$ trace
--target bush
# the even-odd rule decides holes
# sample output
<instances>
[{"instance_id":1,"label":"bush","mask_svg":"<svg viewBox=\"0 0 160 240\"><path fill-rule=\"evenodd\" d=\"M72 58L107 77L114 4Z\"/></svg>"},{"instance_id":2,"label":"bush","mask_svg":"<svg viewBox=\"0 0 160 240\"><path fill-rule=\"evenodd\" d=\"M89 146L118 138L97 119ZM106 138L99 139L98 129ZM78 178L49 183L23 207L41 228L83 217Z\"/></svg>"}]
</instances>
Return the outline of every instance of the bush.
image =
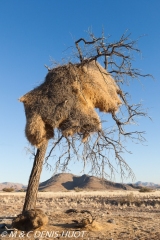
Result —
<instances>
[{"instance_id":1,"label":"bush","mask_svg":"<svg viewBox=\"0 0 160 240\"><path fill-rule=\"evenodd\" d=\"M12 192L16 189L10 188L3 188L2 191L7 192Z\"/></svg>"},{"instance_id":2,"label":"bush","mask_svg":"<svg viewBox=\"0 0 160 240\"><path fill-rule=\"evenodd\" d=\"M146 187L142 187L139 191L140 192L152 192L152 189Z\"/></svg>"},{"instance_id":3,"label":"bush","mask_svg":"<svg viewBox=\"0 0 160 240\"><path fill-rule=\"evenodd\" d=\"M74 187L74 191L78 192L82 191L82 189L78 187Z\"/></svg>"},{"instance_id":4,"label":"bush","mask_svg":"<svg viewBox=\"0 0 160 240\"><path fill-rule=\"evenodd\" d=\"M135 199L135 197L133 193L131 191L131 193L126 196L126 197L129 202L133 202Z\"/></svg>"},{"instance_id":5,"label":"bush","mask_svg":"<svg viewBox=\"0 0 160 240\"><path fill-rule=\"evenodd\" d=\"M21 188L23 189L19 189L18 192L25 192L27 190L25 189Z\"/></svg>"}]
</instances>

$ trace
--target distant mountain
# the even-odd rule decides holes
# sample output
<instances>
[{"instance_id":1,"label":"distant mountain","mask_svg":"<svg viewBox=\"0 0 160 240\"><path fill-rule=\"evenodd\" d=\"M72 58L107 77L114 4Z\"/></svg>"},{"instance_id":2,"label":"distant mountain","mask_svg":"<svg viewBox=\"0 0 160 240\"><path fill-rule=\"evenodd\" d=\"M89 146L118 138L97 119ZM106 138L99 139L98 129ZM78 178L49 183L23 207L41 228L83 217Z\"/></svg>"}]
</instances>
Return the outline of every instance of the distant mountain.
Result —
<instances>
[{"instance_id":1,"label":"distant mountain","mask_svg":"<svg viewBox=\"0 0 160 240\"><path fill-rule=\"evenodd\" d=\"M145 187L160 188L160 184L156 184L152 182L145 182L139 181L137 182L133 185Z\"/></svg>"},{"instance_id":2,"label":"distant mountain","mask_svg":"<svg viewBox=\"0 0 160 240\"><path fill-rule=\"evenodd\" d=\"M26 188L26 186L22 184L18 183L6 182L2 182L4 183L0 183L0 190L2 190L4 188L14 188L15 190L19 190L23 188Z\"/></svg>"},{"instance_id":3,"label":"distant mountain","mask_svg":"<svg viewBox=\"0 0 160 240\"><path fill-rule=\"evenodd\" d=\"M139 189L143 187L154 188L155 189L156 188L160 188L160 184L156 184L152 182L145 182L139 181L133 184L127 184L133 188Z\"/></svg>"},{"instance_id":4,"label":"distant mountain","mask_svg":"<svg viewBox=\"0 0 160 240\"><path fill-rule=\"evenodd\" d=\"M115 183L111 181L106 180L102 180L102 179L97 177L91 176L85 174L81 176L77 176L73 174L67 173L61 173L55 175L49 179L39 184L39 191L60 191L73 190L77 187L83 190L121 190L119 189L126 190L130 190L139 189L143 187L158 188L160 188L160 184L155 184L151 182L145 182L139 181L133 184L129 184ZM13 189L18 190L28 187L24 185L19 183L6 182L2 182L4 183L0 183L0 191L4 188L15 188Z\"/></svg>"},{"instance_id":5,"label":"distant mountain","mask_svg":"<svg viewBox=\"0 0 160 240\"><path fill-rule=\"evenodd\" d=\"M77 176L69 173L61 173L55 175L46 181L41 183L40 182L39 189L41 191L60 191L73 190L77 187L84 190L112 190L110 189L116 190L120 189L127 190L132 190L134 189L130 186L126 184L116 183L106 180L101 180L103 179L97 177L91 176L85 174L81 176Z\"/></svg>"}]
</instances>

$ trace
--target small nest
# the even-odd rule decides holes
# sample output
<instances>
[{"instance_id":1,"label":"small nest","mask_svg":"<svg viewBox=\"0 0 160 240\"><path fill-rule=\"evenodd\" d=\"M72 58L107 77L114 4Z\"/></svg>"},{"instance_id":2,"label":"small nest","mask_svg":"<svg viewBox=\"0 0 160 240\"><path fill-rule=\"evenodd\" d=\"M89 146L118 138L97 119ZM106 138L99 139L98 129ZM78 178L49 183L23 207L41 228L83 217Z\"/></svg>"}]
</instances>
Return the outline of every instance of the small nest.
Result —
<instances>
[{"instance_id":1,"label":"small nest","mask_svg":"<svg viewBox=\"0 0 160 240\"><path fill-rule=\"evenodd\" d=\"M95 218L89 210L82 210L78 211L77 209L69 209L64 213L70 214L70 213L81 215L81 214L85 215L84 217L79 220L72 220L72 223L73 221L76 225L76 227L81 228L89 229L90 230L97 229L97 225L98 226L100 225L95 221L96 217Z\"/></svg>"},{"instance_id":2,"label":"small nest","mask_svg":"<svg viewBox=\"0 0 160 240\"><path fill-rule=\"evenodd\" d=\"M101 122L95 108L97 108L101 111L108 113L113 113L117 111L122 102L119 96L120 94L120 90L114 80L98 62L93 61L91 62L87 62L83 64L69 64L55 68L49 71L44 82L39 86L26 94L20 98L20 101L24 103L25 111L27 120L25 132L28 139L33 146L40 147L43 143L43 142L54 137L54 129L58 128L65 137L72 136L76 133L82 135L82 140L83 142L87 141L88 137L91 133L101 131Z\"/></svg>"},{"instance_id":3,"label":"small nest","mask_svg":"<svg viewBox=\"0 0 160 240\"><path fill-rule=\"evenodd\" d=\"M44 214L42 210L38 209L34 209L26 211L24 213L19 215L14 219L12 223L12 227L22 231L28 231L33 230L46 225L48 224L48 217Z\"/></svg>"}]
</instances>

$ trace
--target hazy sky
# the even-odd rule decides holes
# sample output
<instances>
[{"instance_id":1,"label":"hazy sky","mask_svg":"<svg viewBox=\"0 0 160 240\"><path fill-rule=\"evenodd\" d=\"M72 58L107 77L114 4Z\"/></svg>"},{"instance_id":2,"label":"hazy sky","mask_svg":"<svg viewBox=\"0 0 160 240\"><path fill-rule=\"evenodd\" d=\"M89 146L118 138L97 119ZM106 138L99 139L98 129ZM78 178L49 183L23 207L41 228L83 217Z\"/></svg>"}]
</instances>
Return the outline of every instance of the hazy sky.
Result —
<instances>
[{"instance_id":1,"label":"hazy sky","mask_svg":"<svg viewBox=\"0 0 160 240\"><path fill-rule=\"evenodd\" d=\"M143 101L144 108L148 108L149 115L152 117L153 121L146 119L140 119L138 128L146 132L146 146L128 143L127 148L132 151L132 155L126 154L125 158L133 170L136 176L136 180L147 181L152 181L156 183L160 183L160 155L159 157L160 143L159 139L160 133L160 99L159 95L160 89L160 83L159 79L160 73L160 50L159 46L160 40L160 1L156 0L59 0L26 0L0 0L0 67L0 106L1 110L0 127L1 134L0 143L0 157L1 165L0 182L10 181L27 184L33 161L26 154L25 147L29 146L24 132L25 124L25 118L24 109L22 103L18 102L18 98L30 90L44 80L47 70L43 64L50 65L50 57L58 61L67 56L65 50L69 47L74 45L74 41L81 37L86 37L86 31L91 28L96 36L100 36L103 27L106 35L110 34L113 41L118 40L123 33L128 29L132 34L132 39L137 39L140 35L146 35L140 39L138 46L142 50L142 55L137 58L134 65L145 73L151 73L156 80L152 80L148 78L142 79L142 83L132 83L130 91L135 103ZM41 182L51 177L52 172L44 170L41 177ZM72 173L80 174L80 167L75 164L71 166Z\"/></svg>"}]
</instances>

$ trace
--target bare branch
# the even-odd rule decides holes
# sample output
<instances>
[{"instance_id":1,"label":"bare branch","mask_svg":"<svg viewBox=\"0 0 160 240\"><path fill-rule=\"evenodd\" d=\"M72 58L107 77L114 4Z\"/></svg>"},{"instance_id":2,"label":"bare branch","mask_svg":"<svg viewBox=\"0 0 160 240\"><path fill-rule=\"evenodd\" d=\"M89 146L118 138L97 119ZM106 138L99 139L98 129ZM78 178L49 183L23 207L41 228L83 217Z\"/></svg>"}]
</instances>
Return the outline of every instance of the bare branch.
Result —
<instances>
[{"instance_id":1,"label":"bare branch","mask_svg":"<svg viewBox=\"0 0 160 240\"><path fill-rule=\"evenodd\" d=\"M140 70L132 66L133 57L135 53L140 53L140 50L136 47L138 40L131 40L130 38L131 34L124 33L118 41L114 42L108 42L108 38L105 37L103 31L101 37L97 38L92 32L88 32L91 40L89 41L83 38L78 39L75 43L77 51L76 55L80 61L81 66L87 62L100 60L104 63L104 67L107 71L106 74L112 76L118 84L119 88L119 92L118 93L123 103L119 113L111 113L113 121L113 126L103 130L91 136L88 141L83 144L81 141L82 135L78 133L71 137L64 137L58 128L57 132L58 134L45 160L45 164L48 166L48 161L52 154L53 150L59 152L59 155L54 154L55 166L55 173L58 169L65 172L68 168L70 161L83 161L83 171L87 165L91 166L89 173L103 177L101 178L113 176L117 170L116 166L112 162L113 158L115 160L120 171L122 179L128 176L134 179L134 173L123 157L123 152L132 153L124 146L124 141L130 140L142 143L145 141L144 132L135 130L133 131L127 131L126 126L137 123L137 117L148 117L147 113L142 108L142 104L132 104L127 98L129 93L122 90L123 85L132 79L137 79L140 77L152 77L152 75L140 73ZM102 126L106 126L105 122L101 121ZM79 76L77 74L77 80L80 84ZM107 165L109 172L105 170ZM70 63L69 62L74 68L74 64ZM84 49L81 47L83 43Z\"/></svg>"},{"instance_id":2,"label":"bare branch","mask_svg":"<svg viewBox=\"0 0 160 240\"><path fill-rule=\"evenodd\" d=\"M136 53L140 53L140 51L136 46L138 42L138 40L130 40L130 35L132 34L127 35L123 34L118 42L110 43L106 42L106 37L105 39L103 31L102 33L102 37L98 38L95 37L93 33L89 32L89 35L91 39L91 41L87 41L83 38L78 39L75 43L77 49L79 54L79 58L81 63L88 61L93 61L93 60L97 61L99 58L103 58L104 66L105 69L114 77L121 78L123 79L121 82L123 81L124 83L124 79L123 75L128 76L132 78L145 77L153 77L152 75L148 74L143 74L137 69L132 68L132 64L131 63L133 59L131 53L133 54ZM94 50L93 48L91 52L89 48L85 50L88 52L87 60L83 54L83 53L79 45L80 42L83 42L85 45L94 46Z\"/></svg>"},{"instance_id":3,"label":"bare branch","mask_svg":"<svg viewBox=\"0 0 160 240\"><path fill-rule=\"evenodd\" d=\"M49 70L47 71L51 71L51 70L47 65L43 65Z\"/></svg>"}]
</instances>

